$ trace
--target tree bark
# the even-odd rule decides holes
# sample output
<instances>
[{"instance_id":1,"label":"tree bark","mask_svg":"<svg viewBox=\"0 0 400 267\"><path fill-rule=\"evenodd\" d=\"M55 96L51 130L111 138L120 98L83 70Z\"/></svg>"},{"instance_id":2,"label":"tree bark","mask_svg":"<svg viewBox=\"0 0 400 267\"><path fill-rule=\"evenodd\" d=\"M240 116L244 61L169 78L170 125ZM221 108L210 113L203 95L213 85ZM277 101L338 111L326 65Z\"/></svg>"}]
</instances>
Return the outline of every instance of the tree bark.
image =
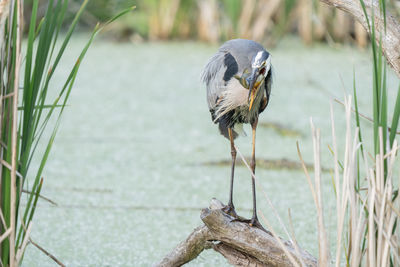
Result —
<instances>
[{"instance_id":1,"label":"tree bark","mask_svg":"<svg viewBox=\"0 0 400 267\"><path fill-rule=\"evenodd\" d=\"M385 33L384 21L384 17L379 8L379 0L367 0L364 1L369 19L370 23L372 23L372 14L374 15L376 35L376 42L379 43L380 36L382 36L382 50L389 64L400 78L400 24L393 15L386 11L386 31ZM367 21L359 0L319 0L322 2L342 10L350 14L369 32Z\"/></svg>"},{"instance_id":2,"label":"tree bark","mask_svg":"<svg viewBox=\"0 0 400 267\"><path fill-rule=\"evenodd\" d=\"M199 227L194 230L185 241L182 242L160 262L154 266L164 267L175 266L180 266L194 259L205 249L212 248L221 254L234 266L294 266L288 256L274 236L270 232L266 232L254 227L250 227L248 223L237 221L232 217L223 212L220 208L224 206L220 201L213 199L209 208L202 209L201 218L205 225ZM298 253L293 245L289 241L281 240L287 251L300 267L302 262L307 266L313 267L317 265L317 261L313 256L304 250L298 247Z\"/></svg>"},{"instance_id":3,"label":"tree bark","mask_svg":"<svg viewBox=\"0 0 400 267\"><path fill-rule=\"evenodd\" d=\"M155 266L163 267L172 266L180 266L194 259L205 249L211 247L211 242L207 241L212 239L210 232L206 226L200 226L193 230L193 232L189 235L187 239L179 244L174 250L164 257L164 259L159 263Z\"/></svg>"}]
</instances>

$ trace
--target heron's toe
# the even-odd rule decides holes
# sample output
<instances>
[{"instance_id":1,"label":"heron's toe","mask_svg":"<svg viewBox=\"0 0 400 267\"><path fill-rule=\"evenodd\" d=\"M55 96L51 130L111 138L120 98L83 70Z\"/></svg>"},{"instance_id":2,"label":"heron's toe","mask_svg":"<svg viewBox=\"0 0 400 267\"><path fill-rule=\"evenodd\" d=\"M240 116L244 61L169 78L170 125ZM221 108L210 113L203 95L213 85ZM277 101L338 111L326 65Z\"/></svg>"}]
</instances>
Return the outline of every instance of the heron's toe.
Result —
<instances>
[{"instance_id":1,"label":"heron's toe","mask_svg":"<svg viewBox=\"0 0 400 267\"><path fill-rule=\"evenodd\" d=\"M245 223L249 225L250 227L254 227L259 229L267 233L271 233L268 231L262 226L257 217L256 218L248 219L239 216L232 221L235 221Z\"/></svg>"},{"instance_id":2,"label":"heron's toe","mask_svg":"<svg viewBox=\"0 0 400 267\"><path fill-rule=\"evenodd\" d=\"M263 231L268 233L270 231L268 231L262 226L257 217L254 218L253 218L249 221L249 225L252 227L255 227Z\"/></svg>"},{"instance_id":3,"label":"heron's toe","mask_svg":"<svg viewBox=\"0 0 400 267\"><path fill-rule=\"evenodd\" d=\"M223 207L222 210L225 213L235 218L235 219L239 217L237 214L233 205L227 205Z\"/></svg>"}]
</instances>

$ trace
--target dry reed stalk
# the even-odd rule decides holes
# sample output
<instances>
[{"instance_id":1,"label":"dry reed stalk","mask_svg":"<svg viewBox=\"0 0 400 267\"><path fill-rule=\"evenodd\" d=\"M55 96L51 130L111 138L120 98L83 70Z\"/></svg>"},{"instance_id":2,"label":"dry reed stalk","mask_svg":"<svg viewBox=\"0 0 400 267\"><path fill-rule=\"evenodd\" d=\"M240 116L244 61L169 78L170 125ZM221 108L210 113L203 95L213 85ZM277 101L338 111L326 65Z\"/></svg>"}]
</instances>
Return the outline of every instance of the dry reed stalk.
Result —
<instances>
[{"instance_id":1,"label":"dry reed stalk","mask_svg":"<svg viewBox=\"0 0 400 267\"><path fill-rule=\"evenodd\" d=\"M350 266L359 266L361 263L362 251L361 253L360 249L362 242L363 234L365 230L366 225L365 220L363 220L364 216L363 212L365 207L365 205L361 205L363 206L359 209L359 215L357 219L357 224L354 223L357 227L353 228L353 223L352 224L352 232L351 237L352 235L351 253L348 255L351 255Z\"/></svg>"},{"instance_id":2,"label":"dry reed stalk","mask_svg":"<svg viewBox=\"0 0 400 267\"><path fill-rule=\"evenodd\" d=\"M285 232L285 233L290 241L292 242L291 236L290 236L288 231L282 220L271 201L267 194L263 188L259 183L259 182L245 158L236 145L235 144L235 148L238 154L242 161L248 169L249 170L252 177L256 182L256 186L260 189L261 189L263 194L271 208L279 223Z\"/></svg>"},{"instance_id":3,"label":"dry reed stalk","mask_svg":"<svg viewBox=\"0 0 400 267\"><path fill-rule=\"evenodd\" d=\"M296 253L299 255L301 255L300 249L296 238L295 235L294 227L293 226L291 213L289 207L288 212L289 223L290 229L290 233L292 238L292 242L295 248ZM302 267L307 266L301 257L299 259Z\"/></svg>"},{"instance_id":4,"label":"dry reed stalk","mask_svg":"<svg viewBox=\"0 0 400 267\"><path fill-rule=\"evenodd\" d=\"M326 36L328 33L328 21L332 13L332 9L331 8L326 6L327 5L321 5L318 1L316 15L316 19L314 23L314 35L315 39L319 40L323 40Z\"/></svg>"},{"instance_id":5,"label":"dry reed stalk","mask_svg":"<svg viewBox=\"0 0 400 267\"><path fill-rule=\"evenodd\" d=\"M0 18L1 18L5 19L8 15L8 10L9 0L2 0L0 3Z\"/></svg>"},{"instance_id":6,"label":"dry reed stalk","mask_svg":"<svg viewBox=\"0 0 400 267\"><path fill-rule=\"evenodd\" d=\"M266 32L269 28L273 27L274 21L273 23L272 17L278 10L281 4L282 0L275 0L265 1L266 0L258 2L258 3L254 18L254 22L250 30L251 34L251 39L258 41L262 41L265 37L267 35ZM268 4L265 3L268 2Z\"/></svg>"},{"instance_id":7,"label":"dry reed stalk","mask_svg":"<svg viewBox=\"0 0 400 267\"><path fill-rule=\"evenodd\" d=\"M357 255L359 248L357 239L357 236L362 233L359 228L361 225L359 221L358 222L359 213L358 209L360 205L359 201L358 194L355 189L357 185L356 176L357 178L357 152L360 147L358 140L359 130L360 129L356 128L354 134L351 148L351 152L349 165L349 169L347 181L348 199L348 209L349 213L348 218L349 222L348 223L348 235L350 236L348 239L348 243L347 258L353 258L352 255ZM351 113L351 107L349 107L349 113Z\"/></svg>"},{"instance_id":8,"label":"dry reed stalk","mask_svg":"<svg viewBox=\"0 0 400 267\"><path fill-rule=\"evenodd\" d=\"M154 14L150 16L149 27L149 39L167 39L170 35L172 31L174 24L177 12L179 8L180 4L180 0L161 0Z\"/></svg>"},{"instance_id":9,"label":"dry reed stalk","mask_svg":"<svg viewBox=\"0 0 400 267\"><path fill-rule=\"evenodd\" d=\"M7 56L5 44L6 44L5 39L5 26L6 20L9 16L10 2L9 0L5 0L0 2L0 38L1 42L0 43L0 56L1 60L0 67L1 70L5 69L4 63L5 61L5 57ZM4 92L3 91L5 90L0 90L0 125L3 125L3 101L2 96ZM5 79L1 79L0 82L0 88L5 88ZM2 157L4 146L0 146L0 158ZM0 172L0 188L2 184L3 173L1 172ZM2 131L1 126L0 128L0 137L2 133Z\"/></svg>"},{"instance_id":10,"label":"dry reed stalk","mask_svg":"<svg viewBox=\"0 0 400 267\"><path fill-rule=\"evenodd\" d=\"M0 219L4 228L6 229L7 227L3 213L1 209L0 210Z\"/></svg>"},{"instance_id":11,"label":"dry reed stalk","mask_svg":"<svg viewBox=\"0 0 400 267\"><path fill-rule=\"evenodd\" d=\"M239 20L238 25L239 36L242 38L249 38L251 37L250 32L250 27L254 11L256 4L256 0L243 0L242 3L242 9Z\"/></svg>"},{"instance_id":12,"label":"dry reed stalk","mask_svg":"<svg viewBox=\"0 0 400 267\"><path fill-rule=\"evenodd\" d=\"M9 5L10 1L8 0L2 0L0 3L0 40L4 40L4 28L6 20L8 16L9 10ZM6 42L0 42L0 51L3 51L3 47L5 43ZM2 55L1 55L2 57L4 56ZM4 60L0 61L3 62L3 61Z\"/></svg>"},{"instance_id":13,"label":"dry reed stalk","mask_svg":"<svg viewBox=\"0 0 400 267\"><path fill-rule=\"evenodd\" d=\"M392 255L394 260L398 261L399 255L399 246L395 241L398 237L392 234L395 223L399 218L396 210L392 208L399 201L392 202L392 197L394 193L392 181L393 181L393 169L398 149L396 141L392 147L386 155L383 155L383 149L381 149L379 154L376 157L375 166L376 164L376 171L371 170L371 173L375 173L375 177L371 175L372 178L373 192L374 199L372 200L374 204L375 213L371 216L375 223L375 228L374 239L376 243L376 252L375 256L371 256L371 260L375 260L375 262L371 262L372 265L377 266L390 266L390 256ZM385 164L384 159L387 160L388 171L385 182L384 170ZM383 146L383 137L382 128L379 129L380 145ZM393 254L390 254L390 250L392 250Z\"/></svg>"},{"instance_id":14,"label":"dry reed stalk","mask_svg":"<svg viewBox=\"0 0 400 267\"><path fill-rule=\"evenodd\" d=\"M360 150L360 144L358 140L358 127L352 135L351 124L351 96L344 100L346 124L345 147L342 176L339 172L339 168L333 111L331 103L331 115L334 163L334 178L336 191L337 219L336 266L341 266L342 246L346 257L346 266L357 267L363 264L370 267L391 267L391 259L399 263L399 250L398 237L392 232L399 217L399 213L395 207L398 203L397 198L393 203L392 198L394 194L393 181L393 172L399 147L396 140L391 148L387 148L388 152L384 156L383 147L383 129L379 129L380 152L376 156L373 168L368 167L368 161L364 161L365 172L367 183L365 200L362 195L356 190L357 182L356 177L360 175L358 168L357 155ZM318 133L312 124L315 164L315 168L318 169L319 159L318 140ZM309 182L314 198L319 199L320 189L317 185L314 190ZM325 246L325 252L320 247L320 255L329 253L329 248ZM347 238L347 247L343 245L342 236ZM323 212L317 205L318 216L322 216ZM319 222L318 227L319 231L325 227ZM364 250L362 244L365 237L366 246ZM387 172L385 181L385 164L387 164ZM366 236L363 235L368 225L368 230ZM367 159L365 150L362 158ZM307 180L311 179L306 171ZM317 177L321 173L315 172ZM316 177L316 183L320 178ZM322 266L327 266L325 262Z\"/></svg>"},{"instance_id":15,"label":"dry reed stalk","mask_svg":"<svg viewBox=\"0 0 400 267\"><path fill-rule=\"evenodd\" d=\"M317 203L317 195L315 191L314 186L313 187L312 182L308 171L304 160L300 151L299 145L297 141L297 150L300 161L308 183L313 197L314 203Z\"/></svg>"},{"instance_id":16,"label":"dry reed stalk","mask_svg":"<svg viewBox=\"0 0 400 267\"><path fill-rule=\"evenodd\" d=\"M18 166L17 165L17 142L18 112L18 102L19 80L20 69L21 59L21 34L22 10L23 6L19 0L13 3L17 5L17 9L16 40L16 58L14 82L14 93L12 105L13 114L12 123L11 141L12 145L11 174L11 181L10 222L10 229L12 229L9 239L10 263L10 267L18 265L16 261L15 252L16 219L16 195L17 193L16 176Z\"/></svg>"},{"instance_id":17,"label":"dry reed stalk","mask_svg":"<svg viewBox=\"0 0 400 267\"><path fill-rule=\"evenodd\" d=\"M4 241L3 240L7 238L11 233L12 235L12 229L10 228L8 229L3 233L4 234L0 236L0 243Z\"/></svg>"},{"instance_id":18,"label":"dry reed stalk","mask_svg":"<svg viewBox=\"0 0 400 267\"><path fill-rule=\"evenodd\" d=\"M12 166L6 161L0 158L0 164L4 167L10 170L11 172L12 170ZM16 176L20 178L24 178L23 177L17 170L16 172ZM1 100L0 102L1 104Z\"/></svg>"},{"instance_id":19,"label":"dry reed stalk","mask_svg":"<svg viewBox=\"0 0 400 267\"><path fill-rule=\"evenodd\" d=\"M273 0L265 1L265 0L259 2L257 10L258 10L252 29L252 39L258 41L262 41L264 40L266 35L266 31L273 26L273 22L272 18L273 16L278 10L282 3L282 0Z\"/></svg>"},{"instance_id":20,"label":"dry reed stalk","mask_svg":"<svg viewBox=\"0 0 400 267\"><path fill-rule=\"evenodd\" d=\"M383 222L384 218L383 214L385 211L385 198L378 198L375 203L375 207L376 213L378 216L379 220L377 223L378 227L377 232L377 263L382 262L382 258L381 260L382 254L382 242ZM377 184L379 185L377 189L377 193L381 195L386 195L386 186L384 190L383 187L383 175L383 171L384 167L381 164L381 159L383 162L383 158L382 144L380 144L380 152L377 156L376 169L377 180ZM382 139L382 128L379 128L379 134L381 141Z\"/></svg>"},{"instance_id":21,"label":"dry reed stalk","mask_svg":"<svg viewBox=\"0 0 400 267\"><path fill-rule=\"evenodd\" d=\"M260 211L261 218L262 218L268 229L269 229L273 236L287 256L292 264L296 267L300 267L300 265L298 263L287 249L280 238L276 233L271 225L262 212ZM303 262L303 266L305 266Z\"/></svg>"},{"instance_id":22,"label":"dry reed stalk","mask_svg":"<svg viewBox=\"0 0 400 267\"><path fill-rule=\"evenodd\" d=\"M366 251L369 264L368 266L370 267L374 267L376 262L375 245L376 244L375 239L375 228L374 219L372 215L368 217L368 229L367 242L368 246ZM371 168L369 172L370 174L369 185L368 200L367 198L368 206L368 213L370 214L374 214L375 196L376 191L375 182L375 177L374 173L372 169Z\"/></svg>"},{"instance_id":23,"label":"dry reed stalk","mask_svg":"<svg viewBox=\"0 0 400 267\"><path fill-rule=\"evenodd\" d=\"M333 33L336 40L341 41L345 41L348 36L349 38L349 31L351 23L349 16L343 11L339 10L335 10L336 14L333 23L334 27L333 28Z\"/></svg>"},{"instance_id":24,"label":"dry reed stalk","mask_svg":"<svg viewBox=\"0 0 400 267\"><path fill-rule=\"evenodd\" d=\"M171 35L172 29L174 25L175 18L180 4L180 0L173 0L167 1L163 0L165 1L161 1L161 6L159 10L159 14L161 19L160 30L160 38L165 39Z\"/></svg>"},{"instance_id":25,"label":"dry reed stalk","mask_svg":"<svg viewBox=\"0 0 400 267\"><path fill-rule=\"evenodd\" d=\"M336 136L335 131L335 127L332 102L331 104L330 102L331 125L332 131L332 145L334 160L334 177L336 192L336 201L337 213L337 217L338 227L340 224L340 220L339 222L340 215L340 211L338 207L340 207L340 197L339 199L340 191L339 168L336 162L338 162L337 151ZM341 236L338 232L336 243L337 241L337 246L340 247L341 243ZM338 266L338 257L341 257L337 255L336 256L336 266Z\"/></svg>"},{"instance_id":26,"label":"dry reed stalk","mask_svg":"<svg viewBox=\"0 0 400 267\"><path fill-rule=\"evenodd\" d=\"M159 27L160 24L159 19L157 15L154 15L149 17L149 33L148 33L150 41L151 40L155 40L158 38L160 30Z\"/></svg>"},{"instance_id":27,"label":"dry reed stalk","mask_svg":"<svg viewBox=\"0 0 400 267\"><path fill-rule=\"evenodd\" d=\"M239 37L261 41L265 41L264 37L274 33L275 26L285 26L277 31L290 31L297 34L308 44L315 40L323 40L328 42L353 40L353 33L359 46L366 46L368 39L366 33L352 17L345 13L334 9L318 1L298 0L295 9L286 1L280 0L242 0L238 21L233 21L226 11L220 9L220 5L224 3L220 0L196 0L197 6L190 7L191 11L200 14L196 16L197 32L197 38L209 42L215 42L223 38L234 38ZM178 11L183 2L179 0L162 0L155 6L150 5L149 28L148 35L149 39L163 39L170 38L174 27L180 38L187 38L190 34L190 23L184 18L177 18ZM327 3L334 0L320 0ZM234 29L238 29L236 35Z\"/></svg>"},{"instance_id":28,"label":"dry reed stalk","mask_svg":"<svg viewBox=\"0 0 400 267\"><path fill-rule=\"evenodd\" d=\"M189 22L185 22L183 23L179 23L178 28L178 30L177 28L180 37L184 39L188 39L191 33L191 26Z\"/></svg>"},{"instance_id":29,"label":"dry reed stalk","mask_svg":"<svg viewBox=\"0 0 400 267\"><path fill-rule=\"evenodd\" d=\"M198 24L197 22L198 32L200 40L216 43L219 39L220 34L220 30L217 1L215 0L204 0L198 1L199 15Z\"/></svg>"},{"instance_id":30,"label":"dry reed stalk","mask_svg":"<svg viewBox=\"0 0 400 267\"><path fill-rule=\"evenodd\" d=\"M320 150L320 129L315 129L312 119L310 119L310 124L311 124L313 144L314 158L314 171L316 199L316 203L315 204L317 209L318 229L318 238L319 252L320 250L318 261L319 266L328 266L329 260L329 252L328 243L325 224L324 223L324 217L322 197L321 179Z\"/></svg>"},{"instance_id":31,"label":"dry reed stalk","mask_svg":"<svg viewBox=\"0 0 400 267\"><path fill-rule=\"evenodd\" d=\"M346 210L348 205L349 197L348 199L349 191L349 175L351 172L349 169L349 153L351 156L351 132L350 128L351 108L351 97L345 99L344 103L345 107L346 126L345 143L345 158L343 164L344 165L342 182L340 178L337 153L337 147L335 129L334 119L332 105L331 103L331 113L332 135L333 141L334 161L335 177L337 200L336 206L337 212L337 229L336 252L336 266L339 267L340 265L342 242L342 237L344 232L345 224L344 225Z\"/></svg>"},{"instance_id":32,"label":"dry reed stalk","mask_svg":"<svg viewBox=\"0 0 400 267\"><path fill-rule=\"evenodd\" d=\"M286 227L271 201L266 192L259 182L252 170L250 166L236 145L235 147L236 151L243 162L250 172L252 176L256 182L257 188L261 189L262 193L270 206L279 223L284 231L288 239L294 246L297 258L302 266L307 266L302 259L300 249L294 235L294 230L290 235ZM281 247L293 265L298 266L298 263L288 251L274 230L269 222L260 210L263 221L271 232L274 237L276 238L278 243ZM302 163L305 169L305 166L304 160ZM298 149L300 154L299 147Z\"/></svg>"},{"instance_id":33,"label":"dry reed stalk","mask_svg":"<svg viewBox=\"0 0 400 267\"><path fill-rule=\"evenodd\" d=\"M30 235L32 227L32 221L31 221L28 226L27 229L24 229L26 233L26 234L23 241L21 246L18 250L16 256L16 264L19 265L21 263L22 257L26 248L27 245L30 238Z\"/></svg>"},{"instance_id":34,"label":"dry reed stalk","mask_svg":"<svg viewBox=\"0 0 400 267\"><path fill-rule=\"evenodd\" d=\"M364 48L367 46L368 42L368 35L366 31L362 25L357 21L355 21L354 24L355 37L357 45L360 47Z\"/></svg>"},{"instance_id":35,"label":"dry reed stalk","mask_svg":"<svg viewBox=\"0 0 400 267\"><path fill-rule=\"evenodd\" d=\"M58 259L53 255L38 244L35 242L34 242L30 237L29 242L37 248L47 256L50 258L56 263L60 266L63 267L65 267L65 265Z\"/></svg>"},{"instance_id":36,"label":"dry reed stalk","mask_svg":"<svg viewBox=\"0 0 400 267\"><path fill-rule=\"evenodd\" d=\"M298 28L299 34L303 41L307 44L311 44L313 39L312 26L312 5L313 1L307 0L299 0L298 3L298 7L297 9L299 22L298 23Z\"/></svg>"}]
</instances>

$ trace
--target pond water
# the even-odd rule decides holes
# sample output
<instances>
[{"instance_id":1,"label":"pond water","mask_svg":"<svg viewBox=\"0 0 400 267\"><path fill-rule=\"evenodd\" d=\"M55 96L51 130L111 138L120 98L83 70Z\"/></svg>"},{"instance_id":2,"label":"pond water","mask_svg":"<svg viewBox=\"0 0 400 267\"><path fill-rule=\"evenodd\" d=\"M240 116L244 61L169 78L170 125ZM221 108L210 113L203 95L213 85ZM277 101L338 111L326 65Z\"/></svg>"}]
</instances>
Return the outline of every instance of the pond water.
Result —
<instances>
[{"instance_id":1,"label":"pond water","mask_svg":"<svg viewBox=\"0 0 400 267\"><path fill-rule=\"evenodd\" d=\"M199 76L202 68L218 47L197 43L151 43L135 44L96 40L83 63L44 175L43 195L57 202L57 207L41 200L34 219L32 238L68 266L151 266L171 250L195 228L201 224L200 211L214 197L226 202L228 197L230 166L206 164L230 159L229 142L219 135L217 128L211 121L205 98L205 88L200 82ZM332 167L332 158L327 148L330 138L329 102L334 98L343 99L344 93L352 91L353 67L355 70L361 111L371 115L371 74L370 53L347 47L331 47L320 45L305 47L296 39L288 38L270 50L274 69L274 82L270 105L260 117L261 122L280 125L300 134L283 135L273 127L258 127L256 153L258 159L273 160L286 159L297 161L296 141L299 141L305 161L313 163L309 118L313 117L314 124L322 130L322 163L325 168ZM279 233L283 232L265 197L261 192L261 188L266 192L285 223L288 223L288 211L290 207L296 236L302 247L317 256L316 213L303 171L272 168L257 168L256 174L260 183L258 190L258 206ZM238 213L244 216L251 216L251 183L249 171L244 167L237 167L234 200ZM86 36L78 36L74 40L52 86L59 87L86 40ZM333 192L330 172L323 173L326 222L331 229L334 225ZM25 255L23 266L57 266L54 262L30 244ZM228 266L224 258L213 251L206 251L187 266ZM344 136L343 107L334 103L338 136ZM242 154L249 156L251 149L251 137L240 137L236 142ZM388 84L391 88L389 95L393 102L397 87L395 76L390 71ZM373 128L366 123L364 129L366 138ZM330 231L330 240L335 240L334 231Z\"/></svg>"}]
</instances>

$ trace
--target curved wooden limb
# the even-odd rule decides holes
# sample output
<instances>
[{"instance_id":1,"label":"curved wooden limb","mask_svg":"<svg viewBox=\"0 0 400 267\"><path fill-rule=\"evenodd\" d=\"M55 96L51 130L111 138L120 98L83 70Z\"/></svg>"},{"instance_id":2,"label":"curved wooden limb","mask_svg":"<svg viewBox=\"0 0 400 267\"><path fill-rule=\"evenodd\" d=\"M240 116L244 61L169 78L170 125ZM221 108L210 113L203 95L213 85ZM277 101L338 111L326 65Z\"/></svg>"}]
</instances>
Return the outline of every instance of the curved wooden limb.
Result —
<instances>
[{"instance_id":1,"label":"curved wooden limb","mask_svg":"<svg viewBox=\"0 0 400 267\"><path fill-rule=\"evenodd\" d=\"M208 240L212 239L210 232L206 226L200 226L193 230L193 232L189 235L187 239L180 243L174 250L164 257L162 261L155 265L161 267L180 266L196 258L203 250L207 248L211 248L211 244Z\"/></svg>"},{"instance_id":2,"label":"curved wooden limb","mask_svg":"<svg viewBox=\"0 0 400 267\"><path fill-rule=\"evenodd\" d=\"M384 18L379 9L379 0L366 0L364 1L370 24L372 14L374 14L377 44L379 41L380 35L382 35L382 46L383 52L388 62L400 78L400 24L393 15L386 11L386 33L384 26ZM322 2L340 9L350 14L368 31L368 25L362 8L359 0L319 0Z\"/></svg>"},{"instance_id":3,"label":"curved wooden limb","mask_svg":"<svg viewBox=\"0 0 400 267\"><path fill-rule=\"evenodd\" d=\"M213 199L209 208L202 209L201 218L205 225L197 228L191 233L187 239L180 244L159 263L154 266L180 266L188 262L198 256L204 249L211 248L220 253L234 266L294 266L285 252L270 232L263 231L255 227L251 227L248 223L241 222L228 215L220 209L224 206L219 200ZM286 249L295 260L298 266L301 266L300 262L303 261L306 266L317 267L317 260L310 254L300 248L298 253L290 242L281 239Z\"/></svg>"}]
</instances>

